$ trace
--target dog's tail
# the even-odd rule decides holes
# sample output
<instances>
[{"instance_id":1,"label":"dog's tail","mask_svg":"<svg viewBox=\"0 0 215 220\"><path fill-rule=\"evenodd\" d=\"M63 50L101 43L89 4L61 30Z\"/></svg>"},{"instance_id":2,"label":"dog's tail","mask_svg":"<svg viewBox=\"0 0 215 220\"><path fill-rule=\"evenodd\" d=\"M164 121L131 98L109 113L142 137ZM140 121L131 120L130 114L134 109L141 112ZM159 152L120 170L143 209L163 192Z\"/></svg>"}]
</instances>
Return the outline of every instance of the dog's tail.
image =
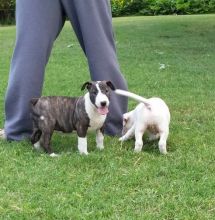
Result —
<instances>
[{"instance_id":1,"label":"dog's tail","mask_svg":"<svg viewBox=\"0 0 215 220\"><path fill-rule=\"evenodd\" d=\"M125 96L133 99L146 105L146 107L150 107L150 101L149 103L148 99L145 98L135 94L134 93L119 89L114 90L115 93L119 95Z\"/></svg>"},{"instance_id":2,"label":"dog's tail","mask_svg":"<svg viewBox=\"0 0 215 220\"><path fill-rule=\"evenodd\" d=\"M30 112L32 119L37 119L41 116L35 111L35 107L39 99L40 98L32 98L30 101Z\"/></svg>"},{"instance_id":3,"label":"dog's tail","mask_svg":"<svg viewBox=\"0 0 215 220\"><path fill-rule=\"evenodd\" d=\"M33 106L35 106L37 103L39 99L40 98L33 98L30 100L30 104Z\"/></svg>"}]
</instances>

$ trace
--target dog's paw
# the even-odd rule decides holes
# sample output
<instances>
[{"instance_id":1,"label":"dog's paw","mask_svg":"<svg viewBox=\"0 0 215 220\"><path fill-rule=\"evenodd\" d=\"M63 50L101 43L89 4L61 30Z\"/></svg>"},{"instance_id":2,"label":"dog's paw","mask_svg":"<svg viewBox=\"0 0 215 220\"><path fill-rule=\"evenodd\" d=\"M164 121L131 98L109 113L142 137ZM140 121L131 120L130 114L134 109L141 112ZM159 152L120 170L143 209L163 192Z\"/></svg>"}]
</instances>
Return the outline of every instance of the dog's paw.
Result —
<instances>
[{"instance_id":1,"label":"dog's paw","mask_svg":"<svg viewBox=\"0 0 215 220\"><path fill-rule=\"evenodd\" d=\"M142 149L140 148L134 148L134 152L136 153L140 153Z\"/></svg>"},{"instance_id":2,"label":"dog's paw","mask_svg":"<svg viewBox=\"0 0 215 220\"><path fill-rule=\"evenodd\" d=\"M103 150L104 149L104 145L97 145L97 147L99 150Z\"/></svg>"},{"instance_id":3,"label":"dog's paw","mask_svg":"<svg viewBox=\"0 0 215 220\"><path fill-rule=\"evenodd\" d=\"M59 155L54 153L52 153L51 152L50 157L59 157Z\"/></svg>"},{"instance_id":4,"label":"dog's paw","mask_svg":"<svg viewBox=\"0 0 215 220\"><path fill-rule=\"evenodd\" d=\"M122 138L121 136L118 140L122 142L126 140L125 139L123 135Z\"/></svg>"},{"instance_id":5,"label":"dog's paw","mask_svg":"<svg viewBox=\"0 0 215 220\"><path fill-rule=\"evenodd\" d=\"M86 155L90 154L86 151L87 152L78 152L82 155Z\"/></svg>"},{"instance_id":6,"label":"dog's paw","mask_svg":"<svg viewBox=\"0 0 215 220\"><path fill-rule=\"evenodd\" d=\"M42 149L39 141L37 142L33 145L35 147L33 148L39 151Z\"/></svg>"},{"instance_id":7,"label":"dog's paw","mask_svg":"<svg viewBox=\"0 0 215 220\"><path fill-rule=\"evenodd\" d=\"M167 153L167 151L165 150L160 150L160 153L164 155L168 154Z\"/></svg>"}]
</instances>

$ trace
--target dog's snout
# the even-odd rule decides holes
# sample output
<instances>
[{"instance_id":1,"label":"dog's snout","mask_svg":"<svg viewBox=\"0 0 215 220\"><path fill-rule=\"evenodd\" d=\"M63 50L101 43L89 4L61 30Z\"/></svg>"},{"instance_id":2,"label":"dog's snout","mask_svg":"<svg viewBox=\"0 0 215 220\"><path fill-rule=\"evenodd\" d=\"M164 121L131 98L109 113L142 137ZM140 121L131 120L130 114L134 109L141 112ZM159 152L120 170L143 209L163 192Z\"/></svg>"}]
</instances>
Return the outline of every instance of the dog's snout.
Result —
<instances>
[{"instance_id":1,"label":"dog's snout","mask_svg":"<svg viewBox=\"0 0 215 220\"><path fill-rule=\"evenodd\" d=\"M102 103L101 101L101 106L104 107L108 104L106 103L108 102L104 101Z\"/></svg>"}]
</instances>

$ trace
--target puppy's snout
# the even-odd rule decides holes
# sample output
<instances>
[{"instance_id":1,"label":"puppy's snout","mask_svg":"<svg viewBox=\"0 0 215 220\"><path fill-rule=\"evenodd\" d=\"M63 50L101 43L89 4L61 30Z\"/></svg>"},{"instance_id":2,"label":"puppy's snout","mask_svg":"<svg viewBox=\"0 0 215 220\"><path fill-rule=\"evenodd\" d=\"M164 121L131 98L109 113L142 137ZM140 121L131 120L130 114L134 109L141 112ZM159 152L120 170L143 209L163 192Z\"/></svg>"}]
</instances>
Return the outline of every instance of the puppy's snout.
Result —
<instances>
[{"instance_id":1,"label":"puppy's snout","mask_svg":"<svg viewBox=\"0 0 215 220\"><path fill-rule=\"evenodd\" d=\"M102 101L101 104L102 107L104 107L108 104L107 103L106 101Z\"/></svg>"}]
</instances>

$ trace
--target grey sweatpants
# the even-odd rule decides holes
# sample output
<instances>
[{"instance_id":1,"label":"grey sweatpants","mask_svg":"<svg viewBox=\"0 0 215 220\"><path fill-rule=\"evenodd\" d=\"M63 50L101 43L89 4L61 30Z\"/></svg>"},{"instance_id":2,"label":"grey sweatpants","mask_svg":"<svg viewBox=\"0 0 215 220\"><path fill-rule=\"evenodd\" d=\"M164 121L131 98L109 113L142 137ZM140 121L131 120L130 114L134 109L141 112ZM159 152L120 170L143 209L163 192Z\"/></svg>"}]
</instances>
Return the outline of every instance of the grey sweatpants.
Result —
<instances>
[{"instance_id":1,"label":"grey sweatpants","mask_svg":"<svg viewBox=\"0 0 215 220\"><path fill-rule=\"evenodd\" d=\"M32 124L29 112L29 100L33 97L41 97L45 69L54 42L63 27L66 15L68 16L82 48L87 58L92 81L93 80L110 80L118 88L127 89L126 83L120 71L116 55L115 45L113 35L112 20L109 0L16 0L16 28L17 28L15 48L11 64L9 79L5 100L5 112L6 118L4 127L8 139L13 140L21 140L31 135L32 129ZM107 121L106 134L115 135L121 133L122 123L122 115L127 109L127 99L123 97L117 97L114 93L111 99L110 110Z\"/></svg>"}]
</instances>

